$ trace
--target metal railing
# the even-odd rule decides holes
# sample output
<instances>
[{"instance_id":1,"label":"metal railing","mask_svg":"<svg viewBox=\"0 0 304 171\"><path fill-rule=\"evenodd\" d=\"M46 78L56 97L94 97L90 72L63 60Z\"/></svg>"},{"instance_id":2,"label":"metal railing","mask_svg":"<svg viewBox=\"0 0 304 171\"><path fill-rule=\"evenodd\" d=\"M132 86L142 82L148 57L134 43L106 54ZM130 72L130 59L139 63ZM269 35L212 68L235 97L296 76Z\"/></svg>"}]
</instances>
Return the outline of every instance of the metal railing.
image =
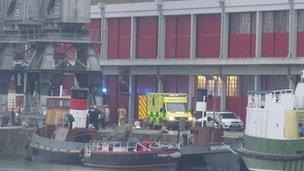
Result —
<instances>
[{"instance_id":1,"label":"metal railing","mask_svg":"<svg viewBox=\"0 0 304 171\"><path fill-rule=\"evenodd\" d=\"M100 31L98 30L72 30L68 31L60 28L55 28L53 29L38 30L36 29L28 29L20 31L18 30L1 30L0 38L0 42L69 42L78 43L76 42L85 43L100 43Z\"/></svg>"},{"instance_id":2,"label":"metal railing","mask_svg":"<svg viewBox=\"0 0 304 171\"><path fill-rule=\"evenodd\" d=\"M123 152L138 151L139 148L143 149L143 151L151 151L161 149L180 149L180 143L164 142L155 142L151 141L147 142L119 142L113 141L115 142L109 142L95 141L87 145L87 151L102 152ZM149 144L144 144L147 143Z\"/></svg>"}]
</instances>

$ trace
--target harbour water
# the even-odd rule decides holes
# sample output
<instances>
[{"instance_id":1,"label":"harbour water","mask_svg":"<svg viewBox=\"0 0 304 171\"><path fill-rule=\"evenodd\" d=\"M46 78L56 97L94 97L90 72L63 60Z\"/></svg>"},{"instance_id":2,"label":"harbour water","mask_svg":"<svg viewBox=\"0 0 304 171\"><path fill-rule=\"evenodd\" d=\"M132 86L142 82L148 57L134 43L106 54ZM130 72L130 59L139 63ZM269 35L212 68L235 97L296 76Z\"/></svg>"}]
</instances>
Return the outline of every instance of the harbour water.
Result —
<instances>
[{"instance_id":1,"label":"harbour water","mask_svg":"<svg viewBox=\"0 0 304 171\"><path fill-rule=\"evenodd\" d=\"M114 171L110 169L93 168L80 166L67 165L63 165L44 163L39 163L28 161L21 160L17 161L9 160L0 160L0 171ZM167 169L155 169L155 171L174 171L177 169L171 169L165 168ZM136 171L143 170L143 169L131 169L132 171ZM127 171L127 169L124 169L124 171ZM146 169L144 169L144 170L148 170Z\"/></svg>"}]
</instances>

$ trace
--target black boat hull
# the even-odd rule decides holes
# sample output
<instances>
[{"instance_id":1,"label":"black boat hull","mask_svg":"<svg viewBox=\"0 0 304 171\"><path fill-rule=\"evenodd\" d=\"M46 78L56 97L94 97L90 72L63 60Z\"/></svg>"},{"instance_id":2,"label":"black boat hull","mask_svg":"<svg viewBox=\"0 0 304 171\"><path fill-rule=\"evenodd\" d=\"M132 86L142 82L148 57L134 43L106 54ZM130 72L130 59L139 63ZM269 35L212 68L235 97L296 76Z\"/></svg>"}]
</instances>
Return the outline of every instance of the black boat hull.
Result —
<instances>
[{"instance_id":1,"label":"black boat hull","mask_svg":"<svg viewBox=\"0 0 304 171\"><path fill-rule=\"evenodd\" d=\"M166 153L146 152L98 152L94 153L91 153L89 157L85 157L81 160L85 166L116 169L137 168L177 168L177 159L175 159L171 157Z\"/></svg>"},{"instance_id":2,"label":"black boat hull","mask_svg":"<svg viewBox=\"0 0 304 171\"><path fill-rule=\"evenodd\" d=\"M40 162L45 162L63 164L74 164L81 165L81 154L85 149L87 143L79 143L64 141L60 141L47 138L34 134L31 139L27 146L27 155L30 160Z\"/></svg>"},{"instance_id":3,"label":"black boat hull","mask_svg":"<svg viewBox=\"0 0 304 171\"><path fill-rule=\"evenodd\" d=\"M30 158L32 161L41 162L55 163L62 164L66 164L81 165L81 162L80 151L66 152L68 151L57 151L42 149L33 147L29 147L31 148L31 153Z\"/></svg>"}]
</instances>

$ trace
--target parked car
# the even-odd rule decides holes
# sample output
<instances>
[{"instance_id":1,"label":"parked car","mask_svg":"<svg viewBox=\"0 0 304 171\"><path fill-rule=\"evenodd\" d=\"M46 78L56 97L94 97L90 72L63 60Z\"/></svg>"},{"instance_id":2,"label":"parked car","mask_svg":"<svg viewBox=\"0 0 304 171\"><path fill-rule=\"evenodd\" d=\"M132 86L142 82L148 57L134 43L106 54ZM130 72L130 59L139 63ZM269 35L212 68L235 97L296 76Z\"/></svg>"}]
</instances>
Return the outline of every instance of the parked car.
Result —
<instances>
[{"instance_id":1,"label":"parked car","mask_svg":"<svg viewBox=\"0 0 304 171\"><path fill-rule=\"evenodd\" d=\"M236 129L242 131L244 128L244 123L235 113L227 111L222 111L220 112L216 112L215 115L215 122L219 124L223 129L228 130Z\"/></svg>"}]
</instances>

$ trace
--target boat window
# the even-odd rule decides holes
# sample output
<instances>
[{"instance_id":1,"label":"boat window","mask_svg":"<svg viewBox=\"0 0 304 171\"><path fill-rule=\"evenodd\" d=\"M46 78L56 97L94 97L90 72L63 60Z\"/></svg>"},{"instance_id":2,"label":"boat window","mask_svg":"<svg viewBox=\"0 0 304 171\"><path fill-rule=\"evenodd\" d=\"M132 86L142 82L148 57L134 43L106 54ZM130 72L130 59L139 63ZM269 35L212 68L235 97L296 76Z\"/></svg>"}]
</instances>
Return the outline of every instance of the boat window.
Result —
<instances>
[{"instance_id":1,"label":"boat window","mask_svg":"<svg viewBox=\"0 0 304 171\"><path fill-rule=\"evenodd\" d=\"M51 99L47 99L47 102L46 107L48 108L52 108L56 107L54 108L63 107L69 107L70 101L69 99L65 98L49 98Z\"/></svg>"}]
</instances>

